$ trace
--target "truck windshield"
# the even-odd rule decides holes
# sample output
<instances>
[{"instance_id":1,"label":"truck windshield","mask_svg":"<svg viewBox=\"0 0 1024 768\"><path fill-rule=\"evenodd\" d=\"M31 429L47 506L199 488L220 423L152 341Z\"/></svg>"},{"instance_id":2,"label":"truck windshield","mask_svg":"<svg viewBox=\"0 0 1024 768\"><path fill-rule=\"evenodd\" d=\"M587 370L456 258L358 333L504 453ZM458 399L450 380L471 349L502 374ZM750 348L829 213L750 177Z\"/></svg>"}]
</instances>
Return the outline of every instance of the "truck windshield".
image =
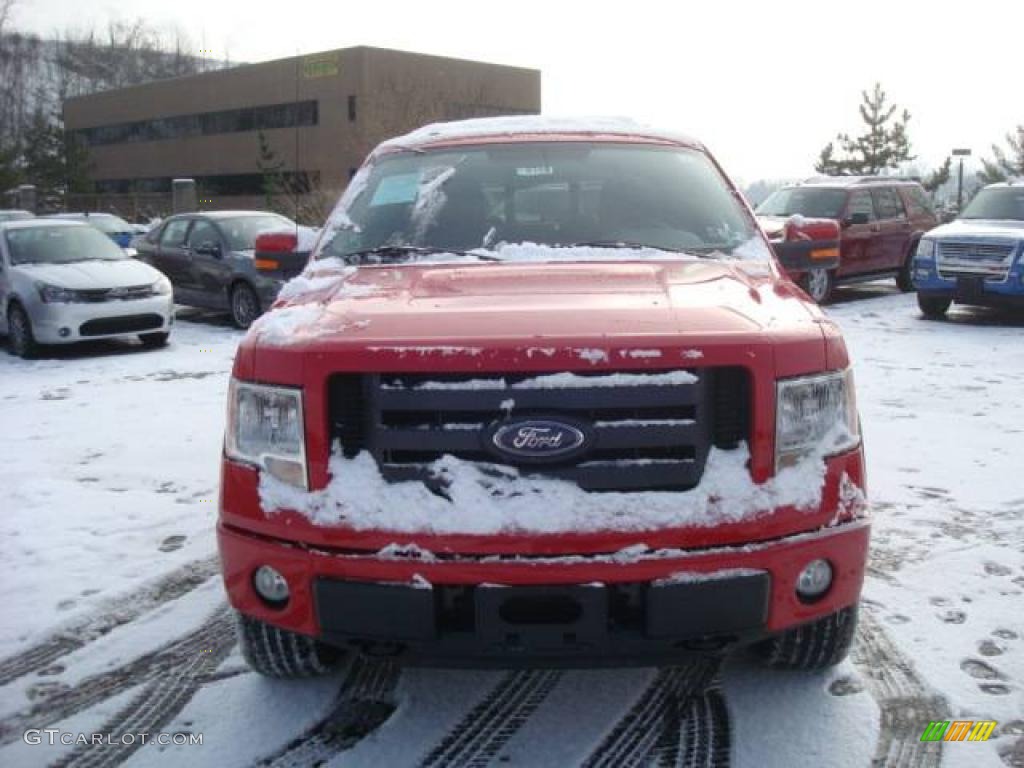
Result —
<instances>
[{"instance_id":1,"label":"truck windshield","mask_svg":"<svg viewBox=\"0 0 1024 768\"><path fill-rule=\"evenodd\" d=\"M330 221L317 258L350 258L387 250L412 260L425 252L466 253L484 258L491 252L505 258L524 258L530 247L501 252L505 244L546 247L544 254L555 254L552 248L579 246L625 249L621 258L644 258L645 248L719 258L770 259L767 248L741 248L758 235L754 223L706 154L685 148L585 142L540 142L464 147L453 150L405 152L385 157L361 171Z\"/></svg>"},{"instance_id":2,"label":"truck windshield","mask_svg":"<svg viewBox=\"0 0 1024 768\"><path fill-rule=\"evenodd\" d=\"M12 229L5 233L12 265L35 263L59 264L91 260L119 260L128 258L125 252L108 237L92 227L84 225L44 225Z\"/></svg>"},{"instance_id":3,"label":"truck windshield","mask_svg":"<svg viewBox=\"0 0 1024 768\"><path fill-rule=\"evenodd\" d=\"M1012 186L1014 187L990 188L982 189L965 209L959 218L966 219L1013 220L1024 221L1024 186Z\"/></svg>"},{"instance_id":4,"label":"truck windshield","mask_svg":"<svg viewBox=\"0 0 1024 768\"><path fill-rule=\"evenodd\" d=\"M779 189L766 199L756 210L759 215L778 216L788 216L796 214L808 217L836 219L840 217L847 196L844 190L803 187Z\"/></svg>"}]
</instances>

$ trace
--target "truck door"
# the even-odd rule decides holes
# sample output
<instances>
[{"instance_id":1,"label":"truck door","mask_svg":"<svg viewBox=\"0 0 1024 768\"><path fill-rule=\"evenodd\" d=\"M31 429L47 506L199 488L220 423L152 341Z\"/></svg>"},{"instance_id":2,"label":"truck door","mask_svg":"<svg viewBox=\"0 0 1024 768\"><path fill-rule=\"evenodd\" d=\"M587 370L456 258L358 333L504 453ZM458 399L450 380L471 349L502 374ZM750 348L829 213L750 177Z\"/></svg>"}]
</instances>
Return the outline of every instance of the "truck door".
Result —
<instances>
[{"instance_id":1,"label":"truck door","mask_svg":"<svg viewBox=\"0 0 1024 768\"><path fill-rule=\"evenodd\" d=\"M872 271L870 260L870 251L877 223L872 199L869 190L854 190L850 194L842 220L842 227L840 243L841 251L840 265L838 271L839 276L856 275Z\"/></svg>"},{"instance_id":2,"label":"truck door","mask_svg":"<svg viewBox=\"0 0 1024 768\"><path fill-rule=\"evenodd\" d=\"M878 228L871 258L873 270L893 270L901 267L909 243L910 233L910 224L902 201L894 189L882 187L870 190L878 221Z\"/></svg>"}]
</instances>

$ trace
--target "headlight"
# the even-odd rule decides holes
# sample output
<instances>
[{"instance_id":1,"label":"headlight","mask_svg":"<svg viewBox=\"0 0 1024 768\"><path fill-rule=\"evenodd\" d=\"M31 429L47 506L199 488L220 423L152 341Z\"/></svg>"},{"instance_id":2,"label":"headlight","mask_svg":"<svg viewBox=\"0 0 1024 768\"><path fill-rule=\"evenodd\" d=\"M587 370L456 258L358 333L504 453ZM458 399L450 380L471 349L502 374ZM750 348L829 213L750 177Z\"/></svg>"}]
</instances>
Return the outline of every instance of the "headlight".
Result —
<instances>
[{"instance_id":1,"label":"headlight","mask_svg":"<svg viewBox=\"0 0 1024 768\"><path fill-rule=\"evenodd\" d=\"M252 384L232 379L229 386L229 399L225 451L228 457L254 465L282 481L303 489L307 489L307 474L304 437L302 393L300 389Z\"/></svg>"},{"instance_id":2,"label":"headlight","mask_svg":"<svg viewBox=\"0 0 1024 768\"><path fill-rule=\"evenodd\" d=\"M165 277L163 276L152 285L152 293L155 295L168 295L172 293L172 286L170 281Z\"/></svg>"},{"instance_id":3,"label":"headlight","mask_svg":"<svg viewBox=\"0 0 1024 768\"><path fill-rule=\"evenodd\" d=\"M38 281L35 285L37 289L41 299L45 303L70 303L80 301L79 293L77 291L47 284Z\"/></svg>"},{"instance_id":4,"label":"headlight","mask_svg":"<svg viewBox=\"0 0 1024 768\"><path fill-rule=\"evenodd\" d=\"M137 257L137 250L130 246L123 249L126 255L132 258Z\"/></svg>"},{"instance_id":5,"label":"headlight","mask_svg":"<svg viewBox=\"0 0 1024 768\"><path fill-rule=\"evenodd\" d=\"M921 239L918 244L916 252L916 257L923 260L929 260L934 258L935 250L935 241L930 239Z\"/></svg>"},{"instance_id":6,"label":"headlight","mask_svg":"<svg viewBox=\"0 0 1024 768\"><path fill-rule=\"evenodd\" d=\"M852 374L850 368L839 372L777 381L776 426L776 471L795 464L809 455L827 456L852 449L858 445L860 437Z\"/></svg>"}]
</instances>

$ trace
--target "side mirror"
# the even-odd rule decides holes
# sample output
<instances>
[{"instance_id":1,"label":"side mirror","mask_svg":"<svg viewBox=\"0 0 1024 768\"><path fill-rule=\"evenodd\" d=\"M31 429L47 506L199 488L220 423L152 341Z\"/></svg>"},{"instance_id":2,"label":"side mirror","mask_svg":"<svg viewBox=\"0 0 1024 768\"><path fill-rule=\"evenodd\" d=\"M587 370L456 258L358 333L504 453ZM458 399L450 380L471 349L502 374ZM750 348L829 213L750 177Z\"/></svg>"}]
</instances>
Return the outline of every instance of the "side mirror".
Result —
<instances>
[{"instance_id":1,"label":"side mirror","mask_svg":"<svg viewBox=\"0 0 1024 768\"><path fill-rule=\"evenodd\" d=\"M195 248L195 252L201 255L210 256L214 258L220 258L222 255L222 249L220 243L209 241L205 241Z\"/></svg>"},{"instance_id":2,"label":"side mirror","mask_svg":"<svg viewBox=\"0 0 1024 768\"><path fill-rule=\"evenodd\" d=\"M856 212L851 214L843 220L843 226L846 227L856 225L863 225L869 222L868 214L864 212Z\"/></svg>"},{"instance_id":3,"label":"side mirror","mask_svg":"<svg viewBox=\"0 0 1024 768\"><path fill-rule=\"evenodd\" d=\"M840 236L838 223L834 219L810 218L799 216L795 216L786 222L784 233L784 242L838 242Z\"/></svg>"}]
</instances>

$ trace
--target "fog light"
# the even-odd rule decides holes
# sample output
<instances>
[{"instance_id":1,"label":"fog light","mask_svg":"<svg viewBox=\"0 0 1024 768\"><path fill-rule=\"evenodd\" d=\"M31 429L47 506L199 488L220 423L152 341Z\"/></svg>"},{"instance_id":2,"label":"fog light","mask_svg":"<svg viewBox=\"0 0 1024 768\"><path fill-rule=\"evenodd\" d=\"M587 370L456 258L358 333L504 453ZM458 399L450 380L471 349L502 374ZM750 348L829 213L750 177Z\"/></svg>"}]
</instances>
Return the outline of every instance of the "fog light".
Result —
<instances>
[{"instance_id":1,"label":"fog light","mask_svg":"<svg viewBox=\"0 0 1024 768\"><path fill-rule=\"evenodd\" d=\"M58 332L59 336L63 338L70 336L71 332L70 328L66 327L61 327Z\"/></svg>"},{"instance_id":2,"label":"fog light","mask_svg":"<svg viewBox=\"0 0 1024 768\"><path fill-rule=\"evenodd\" d=\"M256 592L267 602L277 605L281 605L287 601L290 593L287 582L281 573L269 566L264 565L259 567L253 575L253 582Z\"/></svg>"},{"instance_id":3,"label":"fog light","mask_svg":"<svg viewBox=\"0 0 1024 768\"><path fill-rule=\"evenodd\" d=\"M829 589L833 579L833 573L831 565L825 560L817 559L808 563L800 573L797 580L796 589L798 595L802 600L809 601L819 598Z\"/></svg>"}]
</instances>

